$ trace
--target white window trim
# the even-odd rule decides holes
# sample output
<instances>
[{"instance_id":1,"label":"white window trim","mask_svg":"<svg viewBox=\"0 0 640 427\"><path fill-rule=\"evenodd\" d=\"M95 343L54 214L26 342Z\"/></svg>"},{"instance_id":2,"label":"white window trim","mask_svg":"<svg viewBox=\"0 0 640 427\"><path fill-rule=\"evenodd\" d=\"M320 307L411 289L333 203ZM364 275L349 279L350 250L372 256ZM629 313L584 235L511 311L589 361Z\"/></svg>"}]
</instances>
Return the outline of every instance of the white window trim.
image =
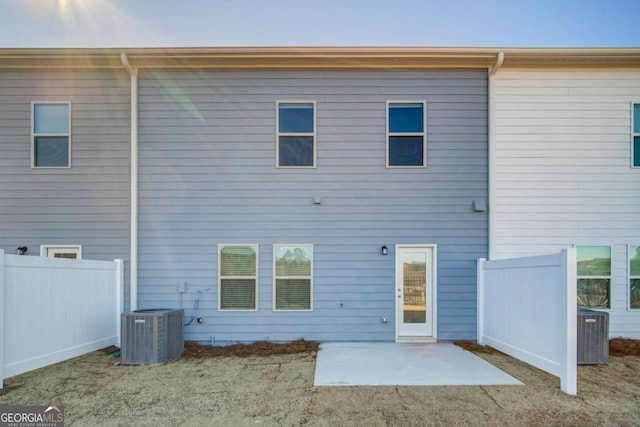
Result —
<instances>
[{"instance_id":1,"label":"white window trim","mask_svg":"<svg viewBox=\"0 0 640 427\"><path fill-rule=\"evenodd\" d=\"M576 265L576 287L577 285L577 281L581 279L609 279L608 300L608 307L577 307L582 308L594 310L611 310L613 303L612 299L613 291L613 246L604 244L603 245L593 244L582 244L580 245L573 245L576 249L576 254L579 247L607 247L609 248L611 267L610 276L582 276L578 274L577 269L577 262Z\"/></svg>"},{"instance_id":2,"label":"white window trim","mask_svg":"<svg viewBox=\"0 0 640 427\"><path fill-rule=\"evenodd\" d=\"M636 169L640 169L640 165L634 165L635 151L635 145L634 141L635 137L640 137L640 133L635 133L635 119L640 120L640 117L636 118L635 115L635 110L634 105L640 105L640 100L638 101L632 101L630 105L631 109L631 142L631 157L630 162L631 168Z\"/></svg>"},{"instance_id":3,"label":"white window trim","mask_svg":"<svg viewBox=\"0 0 640 427\"><path fill-rule=\"evenodd\" d=\"M72 140L71 136L72 110L70 101L31 101L31 128L30 132L31 136L31 169L71 169L72 153ZM68 140L68 155L67 166L37 166L35 163L35 137L59 137L61 136L66 136ZM68 105L68 133L35 133L35 105L41 105L44 104L51 104Z\"/></svg>"},{"instance_id":4,"label":"white window trim","mask_svg":"<svg viewBox=\"0 0 640 427\"><path fill-rule=\"evenodd\" d=\"M217 284L218 292L218 311L227 312L235 312L239 311L244 312L251 311L249 312L258 311L259 293L259 245L255 243L220 243L218 246L218 280ZM255 309L225 309L221 307L221 282L223 278L246 279L255 279ZM224 246L249 246L254 248L256 252L256 267L255 276L222 276L221 271L221 251Z\"/></svg>"},{"instance_id":5,"label":"white window trim","mask_svg":"<svg viewBox=\"0 0 640 427\"><path fill-rule=\"evenodd\" d=\"M626 285L627 291L627 310L632 312L636 312L640 311L640 308L631 308L631 279L640 279L640 275L631 275L631 257L630 251L632 247L640 247L640 244L635 245L633 244L627 244L627 281Z\"/></svg>"},{"instance_id":6,"label":"white window trim","mask_svg":"<svg viewBox=\"0 0 640 427\"><path fill-rule=\"evenodd\" d=\"M82 259L82 245L66 245L53 244L49 245L40 245L40 257L49 257L49 251L53 250L54 252L63 253L77 253L77 259Z\"/></svg>"},{"instance_id":7,"label":"white window trim","mask_svg":"<svg viewBox=\"0 0 640 427\"><path fill-rule=\"evenodd\" d=\"M386 168L393 169L419 169L427 167L427 100L386 100L386 138L385 142L386 150ZM419 166L394 166L389 164L389 139L393 136L421 136L423 139L423 164ZM401 104L403 103L409 104L412 103L419 103L423 105L423 132L390 132L389 127L389 112L390 104Z\"/></svg>"},{"instance_id":8,"label":"white window trim","mask_svg":"<svg viewBox=\"0 0 640 427\"><path fill-rule=\"evenodd\" d=\"M276 100L276 160L276 168L281 169L312 169L317 168L317 102L314 100ZM280 166L279 161L279 144L281 136L287 137L296 136L313 137L313 166ZM279 127L279 108L280 104L313 104L313 132L292 133L282 132L281 134Z\"/></svg>"},{"instance_id":9,"label":"white window trim","mask_svg":"<svg viewBox=\"0 0 640 427\"><path fill-rule=\"evenodd\" d=\"M314 310L314 245L309 243L277 243L273 245L273 265L272 296L272 307L273 311L282 312L310 312ZM310 309L276 309L276 278L299 279L310 279ZM309 247L311 250L311 272L310 276L276 276L276 263L277 259L276 248L278 247Z\"/></svg>"}]
</instances>

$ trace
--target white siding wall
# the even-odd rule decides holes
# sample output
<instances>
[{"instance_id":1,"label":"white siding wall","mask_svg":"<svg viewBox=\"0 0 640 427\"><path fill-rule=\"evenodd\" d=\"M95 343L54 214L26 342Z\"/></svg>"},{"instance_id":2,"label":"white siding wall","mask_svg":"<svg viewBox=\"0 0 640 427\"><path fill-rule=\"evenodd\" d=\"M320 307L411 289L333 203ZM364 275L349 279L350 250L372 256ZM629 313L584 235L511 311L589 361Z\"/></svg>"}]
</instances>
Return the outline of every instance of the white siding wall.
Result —
<instances>
[{"instance_id":1,"label":"white siding wall","mask_svg":"<svg viewBox=\"0 0 640 427\"><path fill-rule=\"evenodd\" d=\"M640 101L640 71L500 71L495 76L492 95L494 116L493 141L493 187L491 241L492 258L500 258L550 253L574 245L612 245L612 305L610 321L610 335L640 338L640 310L628 310L627 244L640 245L640 169L631 169L631 101Z\"/></svg>"}]
</instances>

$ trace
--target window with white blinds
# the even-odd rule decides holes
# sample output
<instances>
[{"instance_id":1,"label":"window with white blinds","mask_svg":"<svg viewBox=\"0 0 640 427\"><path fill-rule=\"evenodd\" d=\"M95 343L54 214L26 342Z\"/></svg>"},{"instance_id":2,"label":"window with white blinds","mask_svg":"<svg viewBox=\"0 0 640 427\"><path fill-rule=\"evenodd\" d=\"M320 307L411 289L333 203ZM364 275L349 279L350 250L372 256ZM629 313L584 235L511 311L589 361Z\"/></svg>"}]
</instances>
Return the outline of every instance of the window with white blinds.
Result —
<instances>
[{"instance_id":1,"label":"window with white blinds","mask_svg":"<svg viewBox=\"0 0 640 427\"><path fill-rule=\"evenodd\" d=\"M640 246L629 246L629 251L628 255L629 263L629 309L640 309Z\"/></svg>"},{"instance_id":2,"label":"window with white blinds","mask_svg":"<svg viewBox=\"0 0 640 427\"><path fill-rule=\"evenodd\" d=\"M274 310L312 310L313 276L313 246L310 244L274 244Z\"/></svg>"},{"instance_id":3,"label":"window with white blinds","mask_svg":"<svg viewBox=\"0 0 640 427\"><path fill-rule=\"evenodd\" d=\"M218 290L219 310L257 310L258 280L258 245L254 244L219 244L218 266L219 276Z\"/></svg>"}]
</instances>

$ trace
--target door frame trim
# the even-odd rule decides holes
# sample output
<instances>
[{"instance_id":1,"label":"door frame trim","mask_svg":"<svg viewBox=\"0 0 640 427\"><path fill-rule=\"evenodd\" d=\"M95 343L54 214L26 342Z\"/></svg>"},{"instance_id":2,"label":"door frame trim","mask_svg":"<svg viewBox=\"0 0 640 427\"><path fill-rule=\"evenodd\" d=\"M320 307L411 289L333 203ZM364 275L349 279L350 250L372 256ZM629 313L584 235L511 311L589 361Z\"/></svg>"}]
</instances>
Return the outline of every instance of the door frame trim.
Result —
<instances>
[{"instance_id":1,"label":"door frame trim","mask_svg":"<svg viewBox=\"0 0 640 427\"><path fill-rule=\"evenodd\" d=\"M50 257L49 252L52 251L52 258L56 252L63 253L74 253L77 255L77 259L82 259L82 245L56 244L45 244L40 246L40 257Z\"/></svg>"},{"instance_id":2,"label":"door frame trim","mask_svg":"<svg viewBox=\"0 0 640 427\"><path fill-rule=\"evenodd\" d=\"M437 340L437 280L437 244L395 244L394 283L393 293L395 309L395 342L436 342ZM399 250L405 248L428 248L432 250L432 259L433 267L431 273L432 287L431 291L432 311L432 336L422 337L409 337L399 336L399 326L398 321L399 317L398 310L397 294L396 290L399 282L398 260L399 254Z\"/></svg>"}]
</instances>

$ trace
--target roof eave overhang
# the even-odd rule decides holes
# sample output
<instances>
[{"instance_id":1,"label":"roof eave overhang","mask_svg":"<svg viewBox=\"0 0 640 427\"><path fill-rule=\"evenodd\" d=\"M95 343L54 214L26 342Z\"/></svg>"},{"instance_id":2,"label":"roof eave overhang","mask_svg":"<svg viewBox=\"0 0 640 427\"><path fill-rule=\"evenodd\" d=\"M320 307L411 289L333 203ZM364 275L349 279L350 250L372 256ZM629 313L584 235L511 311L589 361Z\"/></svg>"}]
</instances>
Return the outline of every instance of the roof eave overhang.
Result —
<instances>
[{"instance_id":1,"label":"roof eave overhang","mask_svg":"<svg viewBox=\"0 0 640 427\"><path fill-rule=\"evenodd\" d=\"M406 69L449 68L487 68L495 62L495 54L489 50L465 51L456 49L362 48L169 48L165 49L149 48L147 49L0 49L0 68L121 68L120 54L125 53L132 66L140 68L176 68L245 69Z\"/></svg>"},{"instance_id":2,"label":"roof eave overhang","mask_svg":"<svg viewBox=\"0 0 640 427\"><path fill-rule=\"evenodd\" d=\"M557 68L640 68L640 48L548 48L542 49L530 48L528 49L503 49L505 58L501 68L524 69Z\"/></svg>"},{"instance_id":3,"label":"roof eave overhang","mask_svg":"<svg viewBox=\"0 0 640 427\"><path fill-rule=\"evenodd\" d=\"M212 50L195 50L180 52L151 51L135 52L128 54L132 61L142 67L187 68L206 68L210 67L227 69L234 68L291 69L419 69L442 68L487 68L495 62L495 54L488 50L439 49L433 48L273 48L251 49L224 48Z\"/></svg>"},{"instance_id":4,"label":"roof eave overhang","mask_svg":"<svg viewBox=\"0 0 640 427\"><path fill-rule=\"evenodd\" d=\"M286 47L260 48L200 48L58 49L0 49L0 68L122 68L120 53L125 53L132 66L139 68L179 68L183 69L198 68L221 69L429 69L440 68L463 69L490 69L495 63L499 52L505 53L502 68L618 68L623 67L640 68L640 48L599 48L595 49L539 48L406 48L392 47L386 48Z\"/></svg>"}]
</instances>

